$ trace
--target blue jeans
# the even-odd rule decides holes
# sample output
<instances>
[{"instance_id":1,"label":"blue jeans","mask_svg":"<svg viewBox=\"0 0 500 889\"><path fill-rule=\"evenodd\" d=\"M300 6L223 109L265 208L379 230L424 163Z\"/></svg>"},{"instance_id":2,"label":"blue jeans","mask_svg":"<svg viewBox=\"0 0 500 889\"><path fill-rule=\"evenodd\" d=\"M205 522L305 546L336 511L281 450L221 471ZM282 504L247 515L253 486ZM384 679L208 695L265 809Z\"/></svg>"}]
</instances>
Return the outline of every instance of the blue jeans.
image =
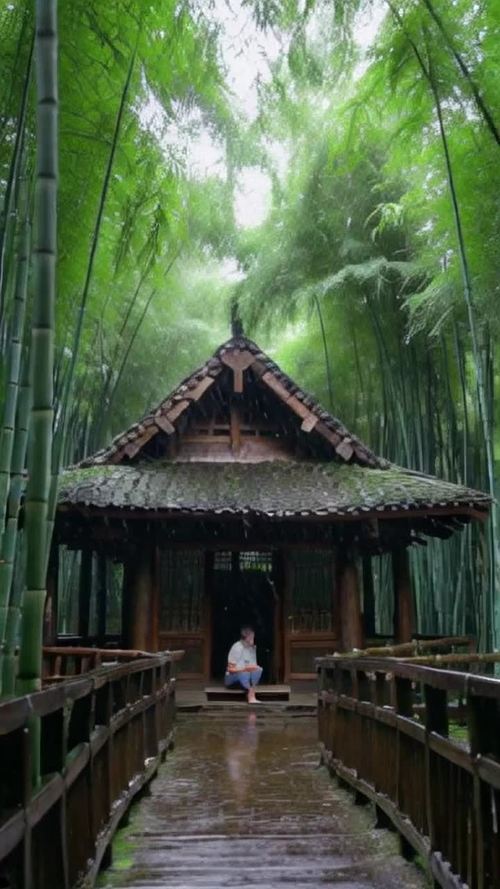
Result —
<instances>
[{"instance_id":1,"label":"blue jeans","mask_svg":"<svg viewBox=\"0 0 500 889\"><path fill-rule=\"evenodd\" d=\"M256 667L258 668L250 672L240 671L234 673L226 674L224 680L225 687L230 687L239 684L243 689L248 690L252 686L256 686L260 681L262 674L262 667Z\"/></svg>"}]
</instances>

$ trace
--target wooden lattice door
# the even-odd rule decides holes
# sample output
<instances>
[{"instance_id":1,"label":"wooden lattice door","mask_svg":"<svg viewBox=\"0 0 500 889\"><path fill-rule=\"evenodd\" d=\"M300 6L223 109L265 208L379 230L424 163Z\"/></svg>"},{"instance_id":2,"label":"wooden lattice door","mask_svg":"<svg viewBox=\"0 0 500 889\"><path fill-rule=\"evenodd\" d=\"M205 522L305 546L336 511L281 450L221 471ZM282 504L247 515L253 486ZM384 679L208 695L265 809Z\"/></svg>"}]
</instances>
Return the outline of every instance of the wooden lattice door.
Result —
<instances>
[{"instance_id":1,"label":"wooden lattice door","mask_svg":"<svg viewBox=\"0 0 500 889\"><path fill-rule=\"evenodd\" d=\"M337 632L336 627L337 613L334 574L334 557L331 550L296 549L287 551L285 555L285 590L284 617L285 679L311 678L315 675L314 658L334 650L337 646Z\"/></svg>"},{"instance_id":2,"label":"wooden lattice door","mask_svg":"<svg viewBox=\"0 0 500 889\"><path fill-rule=\"evenodd\" d=\"M209 635L208 602L206 594L206 553L200 549L165 549L158 552L158 600L159 648L164 649L184 649L185 653L180 665L180 674L196 678L206 678L209 655Z\"/></svg>"}]
</instances>

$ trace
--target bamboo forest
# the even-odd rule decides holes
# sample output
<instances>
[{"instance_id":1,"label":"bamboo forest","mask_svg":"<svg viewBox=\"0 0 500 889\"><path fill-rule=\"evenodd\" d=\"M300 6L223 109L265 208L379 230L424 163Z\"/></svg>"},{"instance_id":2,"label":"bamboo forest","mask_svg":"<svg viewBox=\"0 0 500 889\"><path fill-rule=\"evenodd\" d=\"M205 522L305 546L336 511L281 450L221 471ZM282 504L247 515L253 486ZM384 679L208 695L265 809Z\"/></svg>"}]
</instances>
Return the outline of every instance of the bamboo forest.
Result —
<instances>
[{"instance_id":1,"label":"bamboo forest","mask_svg":"<svg viewBox=\"0 0 500 889\"><path fill-rule=\"evenodd\" d=\"M2 0L0 21L0 886L30 889L112 886L334 885L344 875L346 887L500 888L498 723L500 719L499 371L500 313L500 4L489 0L155 0ZM250 818L263 854L253 878L239 822ZM374 841L366 808L358 810L331 777L371 804L386 840ZM324 770L306 771L319 734ZM229 783L215 791L217 769L227 769ZM225 836L231 836L234 863L226 868ZM312 838L292 854L282 844ZM168 849L150 838L172 832ZM150 800L139 793L156 774ZM336 831L357 838L340 847Z\"/></svg>"}]
</instances>

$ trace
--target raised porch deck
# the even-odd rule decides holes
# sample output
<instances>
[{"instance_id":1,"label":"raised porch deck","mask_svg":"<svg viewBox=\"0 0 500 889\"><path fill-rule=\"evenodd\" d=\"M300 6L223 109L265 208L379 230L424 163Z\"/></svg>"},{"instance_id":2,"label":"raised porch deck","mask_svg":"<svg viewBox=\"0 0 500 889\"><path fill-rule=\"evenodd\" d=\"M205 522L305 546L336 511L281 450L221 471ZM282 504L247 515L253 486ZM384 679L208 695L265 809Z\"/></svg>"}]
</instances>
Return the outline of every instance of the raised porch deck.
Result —
<instances>
[{"instance_id":1,"label":"raised porch deck","mask_svg":"<svg viewBox=\"0 0 500 889\"><path fill-rule=\"evenodd\" d=\"M177 679L176 692L177 708L179 712L212 709L236 708L245 710L249 709L244 692L225 689L222 683L214 681L208 685L202 681L183 679ZM305 712L314 713L317 707L317 684L315 679L293 681L287 686L261 686L256 689L257 697L261 699L259 711L268 707L274 710L281 709L293 711L298 710ZM286 689L290 689L288 695L284 694ZM211 690L207 696L207 688Z\"/></svg>"}]
</instances>

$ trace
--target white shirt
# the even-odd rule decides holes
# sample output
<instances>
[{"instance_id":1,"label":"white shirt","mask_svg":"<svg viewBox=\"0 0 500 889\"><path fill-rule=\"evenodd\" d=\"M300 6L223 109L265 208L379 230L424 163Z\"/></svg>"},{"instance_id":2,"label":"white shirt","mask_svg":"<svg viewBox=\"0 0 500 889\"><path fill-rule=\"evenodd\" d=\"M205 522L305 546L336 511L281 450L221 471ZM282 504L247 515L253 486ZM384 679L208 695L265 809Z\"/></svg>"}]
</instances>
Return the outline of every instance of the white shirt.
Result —
<instances>
[{"instance_id":1,"label":"white shirt","mask_svg":"<svg viewBox=\"0 0 500 889\"><path fill-rule=\"evenodd\" d=\"M242 670L248 666L257 664L256 646L245 645L241 640L232 645L228 655L228 662L235 665L238 670Z\"/></svg>"}]
</instances>

